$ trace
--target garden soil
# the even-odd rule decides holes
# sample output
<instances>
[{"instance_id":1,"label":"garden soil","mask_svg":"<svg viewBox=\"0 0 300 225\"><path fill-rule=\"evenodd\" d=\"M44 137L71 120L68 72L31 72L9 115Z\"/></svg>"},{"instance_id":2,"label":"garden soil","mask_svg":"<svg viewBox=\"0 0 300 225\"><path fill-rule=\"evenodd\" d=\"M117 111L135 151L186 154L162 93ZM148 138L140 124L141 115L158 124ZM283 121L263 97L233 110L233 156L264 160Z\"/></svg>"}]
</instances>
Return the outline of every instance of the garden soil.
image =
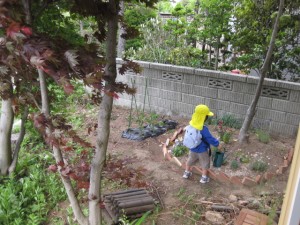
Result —
<instances>
[{"instance_id":1,"label":"garden soil","mask_svg":"<svg viewBox=\"0 0 300 225\"><path fill-rule=\"evenodd\" d=\"M271 203L261 201L265 194L275 196L282 198L287 182L289 171L253 188L251 188L223 183L212 180L206 184L199 183L200 175L193 174L191 178L187 180L182 178L184 170L175 164L163 158L162 145L167 139L172 137L175 130L171 130L157 137L149 138L142 141L136 141L127 139L121 137L124 130L128 129L130 110L119 106L114 106L112 111L110 136L107 153L120 159L131 157L136 159L126 166L137 168L143 168L143 180L148 184L151 191L156 200L160 202L161 209L153 214L147 224L153 224L152 220L158 225L212 224L205 219L205 212L209 210L209 205L202 202L226 203L228 205L232 200L232 196L236 197L234 201L239 202L256 203L253 199L257 199L256 204L257 211L262 211L267 208L270 208ZM281 137L274 138L267 144L261 143L255 134L250 134L249 143L241 146L236 142L238 130L233 130L233 135L230 143L226 145L228 157L228 162L235 157L246 156L252 160L261 160L268 164L268 170L275 172L277 167L283 163L283 158L294 145L295 140ZM258 173L247 169L246 165L241 164L240 168L234 171L230 169L229 163L219 168L212 168L212 169L225 171L231 175L246 175L255 177ZM178 122L177 128L186 126L190 119L177 116L168 116L160 115L160 120L167 119L174 120ZM233 224L234 220L238 215L238 210L230 213L220 212L224 219L220 224ZM95 112L94 118L87 114L85 125L91 128L97 120ZM89 134L86 134L91 141L95 143L96 137L96 131ZM218 136L215 126L209 126L214 136ZM113 190L108 189L104 187L105 193L116 191L118 187ZM139 125L132 123L131 128L135 128ZM179 158L182 162L186 161L184 157ZM133 113L132 121L136 119ZM244 204L246 208L249 206ZM275 216L275 220L279 218Z\"/></svg>"}]
</instances>

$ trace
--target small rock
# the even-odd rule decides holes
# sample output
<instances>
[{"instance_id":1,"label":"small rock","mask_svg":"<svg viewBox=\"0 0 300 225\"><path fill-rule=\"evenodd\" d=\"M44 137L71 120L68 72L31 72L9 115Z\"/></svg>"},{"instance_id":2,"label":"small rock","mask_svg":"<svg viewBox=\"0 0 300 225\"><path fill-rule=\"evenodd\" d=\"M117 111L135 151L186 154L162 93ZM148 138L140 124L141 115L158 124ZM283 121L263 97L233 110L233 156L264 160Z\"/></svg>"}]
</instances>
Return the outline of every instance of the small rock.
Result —
<instances>
[{"instance_id":1,"label":"small rock","mask_svg":"<svg viewBox=\"0 0 300 225\"><path fill-rule=\"evenodd\" d=\"M249 204L249 201L243 200L239 200L238 203L240 205L247 206L245 205Z\"/></svg>"},{"instance_id":2,"label":"small rock","mask_svg":"<svg viewBox=\"0 0 300 225\"><path fill-rule=\"evenodd\" d=\"M206 220L207 220L212 223L215 224L223 224L224 220L225 220L223 216L220 213L212 211L207 211L205 214L205 216Z\"/></svg>"},{"instance_id":3,"label":"small rock","mask_svg":"<svg viewBox=\"0 0 300 225\"><path fill-rule=\"evenodd\" d=\"M237 202L238 199L237 196L231 194L229 197L229 201L232 202Z\"/></svg>"}]
</instances>

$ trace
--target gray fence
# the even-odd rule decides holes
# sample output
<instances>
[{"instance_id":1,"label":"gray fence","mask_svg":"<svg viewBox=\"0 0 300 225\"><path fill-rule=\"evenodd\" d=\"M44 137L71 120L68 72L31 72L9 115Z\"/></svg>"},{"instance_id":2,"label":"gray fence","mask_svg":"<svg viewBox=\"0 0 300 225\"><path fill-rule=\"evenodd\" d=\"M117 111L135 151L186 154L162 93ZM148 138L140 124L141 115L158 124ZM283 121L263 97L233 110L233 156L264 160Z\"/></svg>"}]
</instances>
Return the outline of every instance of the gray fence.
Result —
<instances>
[{"instance_id":1,"label":"gray fence","mask_svg":"<svg viewBox=\"0 0 300 225\"><path fill-rule=\"evenodd\" d=\"M253 98L259 78L245 75L240 75L223 72L200 69L163 64L144 62L138 61L143 70L140 74L135 74L128 70L125 75L118 75L118 80L129 84L133 84L137 87L136 102L140 108L145 102L145 107L159 113L170 115L181 115L187 117L191 116L196 105L201 104L207 104L217 117L221 117L225 114L230 114L239 119L244 119L247 110ZM273 134L278 134L286 136L295 136L300 122L300 83L295 83L269 79L265 79L261 96L258 105L257 111L252 125L257 128L263 129ZM122 94L119 99L115 101L115 105L130 106L132 102L132 96ZM119 67L123 61L118 60Z\"/></svg>"}]
</instances>

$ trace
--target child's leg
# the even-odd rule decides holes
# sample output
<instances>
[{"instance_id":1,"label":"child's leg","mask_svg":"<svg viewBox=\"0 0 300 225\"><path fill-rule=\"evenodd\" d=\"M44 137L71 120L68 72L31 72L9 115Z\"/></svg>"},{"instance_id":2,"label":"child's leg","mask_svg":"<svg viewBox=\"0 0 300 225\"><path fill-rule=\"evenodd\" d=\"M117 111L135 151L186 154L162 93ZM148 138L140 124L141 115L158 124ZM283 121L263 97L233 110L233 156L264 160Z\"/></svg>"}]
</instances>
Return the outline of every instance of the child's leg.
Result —
<instances>
[{"instance_id":1,"label":"child's leg","mask_svg":"<svg viewBox=\"0 0 300 225\"><path fill-rule=\"evenodd\" d=\"M209 179L207 175L208 175L208 170L210 167L210 158L208 152L202 152L204 153L200 153L199 156L200 165L202 169L202 176L200 180L201 183L205 183L209 182Z\"/></svg>"},{"instance_id":2,"label":"child's leg","mask_svg":"<svg viewBox=\"0 0 300 225\"><path fill-rule=\"evenodd\" d=\"M197 153L191 152L190 150L188 159L186 163L186 169L183 175L183 178L187 178L186 179L190 177L192 175L191 170L191 166L198 160L198 156Z\"/></svg>"}]
</instances>

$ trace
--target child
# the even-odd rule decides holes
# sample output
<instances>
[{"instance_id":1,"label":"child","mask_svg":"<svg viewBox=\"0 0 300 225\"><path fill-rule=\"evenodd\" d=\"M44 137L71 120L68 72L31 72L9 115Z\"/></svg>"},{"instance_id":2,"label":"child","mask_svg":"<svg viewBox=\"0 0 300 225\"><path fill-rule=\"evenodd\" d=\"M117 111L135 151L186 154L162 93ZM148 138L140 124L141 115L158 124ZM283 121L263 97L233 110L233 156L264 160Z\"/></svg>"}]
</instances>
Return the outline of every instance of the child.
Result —
<instances>
[{"instance_id":1,"label":"child","mask_svg":"<svg viewBox=\"0 0 300 225\"><path fill-rule=\"evenodd\" d=\"M192 174L191 170L191 166L195 164L199 160L202 171L202 176L199 183L209 183L208 170L210 167L210 157L208 151L211 145L218 147L219 145L219 140L212 136L207 126L204 126L204 122L206 121L208 117L214 115L206 105L199 105L195 107L195 111L189 124L192 128L195 128L197 132L200 131L200 136L197 138L202 140L199 145L190 149L189 156L186 165L186 169L182 177L188 179Z\"/></svg>"}]
</instances>

